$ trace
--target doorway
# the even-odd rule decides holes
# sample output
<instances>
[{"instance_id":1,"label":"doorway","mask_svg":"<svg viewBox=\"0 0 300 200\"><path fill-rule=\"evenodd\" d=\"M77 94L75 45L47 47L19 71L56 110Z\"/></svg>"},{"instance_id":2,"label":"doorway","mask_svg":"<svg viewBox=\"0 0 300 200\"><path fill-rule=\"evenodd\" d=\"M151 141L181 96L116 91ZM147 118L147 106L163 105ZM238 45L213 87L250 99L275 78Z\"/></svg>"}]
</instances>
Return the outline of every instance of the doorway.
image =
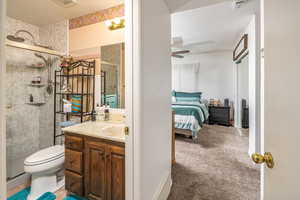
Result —
<instances>
[{"instance_id":1,"label":"doorway","mask_svg":"<svg viewBox=\"0 0 300 200\"><path fill-rule=\"evenodd\" d=\"M172 14L172 33L173 39L172 43L173 57L173 107L177 115L177 128L182 128L185 116L178 108L184 103L187 108L191 102L181 102L187 100L187 96L200 94L200 103L207 106L209 115L208 119L203 119L196 139L182 137L178 135L176 139L176 163L173 167L173 188L169 200L178 199L260 199L260 168L252 164L251 154L255 152L255 136L261 133L256 131L260 126L255 122L259 120L256 106L260 104L259 97L259 87L256 81L260 78L256 73L259 68L257 53L259 50L256 45L258 41L257 34L255 13L259 8L257 0L245 4L238 8L232 8L232 4L228 2L213 5ZM238 49L239 56L233 58L233 49ZM181 181L180 177L186 177L185 182ZM232 189L225 189L227 184ZM247 42L242 39L248 36ZM188 190L189 186L193 187L193 190ZM249 126L252 131L247 131ZM183 99L180 95L185 95Z\"/></svg>"}]
</instances>

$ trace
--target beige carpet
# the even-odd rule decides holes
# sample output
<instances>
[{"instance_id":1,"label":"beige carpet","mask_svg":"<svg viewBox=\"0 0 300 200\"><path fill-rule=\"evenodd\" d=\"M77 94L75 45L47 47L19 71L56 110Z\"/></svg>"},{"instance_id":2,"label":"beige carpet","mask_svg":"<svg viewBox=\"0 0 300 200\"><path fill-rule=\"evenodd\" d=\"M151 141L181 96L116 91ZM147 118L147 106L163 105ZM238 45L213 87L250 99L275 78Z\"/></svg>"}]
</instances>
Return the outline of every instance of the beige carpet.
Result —
<instances>
[{"instance_id":1,"label":"beige carpet","mask_svg":"<svg viewBox=\"0 0 300 200\"><path fill-rule=\"evenodd\" d=\"M176 137L176 158L177 164L174 165L172 173L173 179L173 186L168 200L258 200L260 195L259 193L260 185L260 175L259 166L253 165L247 152L248 150L248 137L244 136L240 136L236 129L229 127L205 125L200 132L198 139L194 142L187 138L183 137Z\"/></svg>"}]
</instances>

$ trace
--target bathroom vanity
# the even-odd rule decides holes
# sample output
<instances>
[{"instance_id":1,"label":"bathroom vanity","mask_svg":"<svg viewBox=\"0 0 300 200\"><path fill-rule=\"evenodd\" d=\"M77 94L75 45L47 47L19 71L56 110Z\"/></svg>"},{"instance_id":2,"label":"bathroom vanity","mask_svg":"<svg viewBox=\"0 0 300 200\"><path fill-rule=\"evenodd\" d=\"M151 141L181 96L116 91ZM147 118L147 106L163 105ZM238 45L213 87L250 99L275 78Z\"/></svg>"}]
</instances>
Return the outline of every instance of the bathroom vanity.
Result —
<instances>
[{"instance_id":1,"label":"bathroom vanity","mask_svg":"<svg viewBox=\"0 0 300 200\"><path fill-rule=\"evenodd\" d=\"M122 124L118 124L99 122L88 122L81 124L63 129L65 136L65 176L66 180L65 187L67 191L92 200L125 200L125 135L124 130L125 126Z\"/></svg>"}]
</instances>

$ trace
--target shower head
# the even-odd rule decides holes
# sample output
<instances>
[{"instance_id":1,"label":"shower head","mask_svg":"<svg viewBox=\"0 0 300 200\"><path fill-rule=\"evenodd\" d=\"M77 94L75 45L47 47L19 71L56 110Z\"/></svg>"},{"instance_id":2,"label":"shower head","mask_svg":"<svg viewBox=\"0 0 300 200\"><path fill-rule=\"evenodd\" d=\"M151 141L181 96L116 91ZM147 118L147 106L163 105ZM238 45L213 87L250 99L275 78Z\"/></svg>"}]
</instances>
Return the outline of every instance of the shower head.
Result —
<instances>
[{"instance_id":1,"label":"shower head","mask_svg":"<svg viewBox=\"0 0 300 200\"><path fill-rule=\"evenodd\" d=\"M20 37L19 35L20 33L24 33L28 34L31 38L31 41L34 45L35 43L35 39L33 35L28 31L24 30L19 30L13 35L8 35L7 38L8 39L12 41L19 42L24 42L26 39L24 37Z\"/></svg>"},{"instance_id":2,"label":"shower head","mask_svg":"<svg viewBox=\"0 0 300 200\"><path fill-rule=\"evenodd\" d=\"M24 38L13 35L9 35L8 34L7 39L15 42L20 42L21 43L25 41L25 39Z\"/></svg>"},{"instance_id":3,"label":"shower head","mask_svg":"<svg viewBox=\"0 0 300 200\"><path fill-rule=\"evenodd\" d=\"M19 30L13 35L8 35L7 38L8 39L12 41L19 42L24 42L26 39L24 37L20 37L19 34L21 33L25 33L31 37L31 41L33 45L40 47L45 48L52 50L53 50L53 48L49 46L42 45L35 42L35 38L34 38L33 34L28 31L24 30Z\"/></svg>"}]
</instances>

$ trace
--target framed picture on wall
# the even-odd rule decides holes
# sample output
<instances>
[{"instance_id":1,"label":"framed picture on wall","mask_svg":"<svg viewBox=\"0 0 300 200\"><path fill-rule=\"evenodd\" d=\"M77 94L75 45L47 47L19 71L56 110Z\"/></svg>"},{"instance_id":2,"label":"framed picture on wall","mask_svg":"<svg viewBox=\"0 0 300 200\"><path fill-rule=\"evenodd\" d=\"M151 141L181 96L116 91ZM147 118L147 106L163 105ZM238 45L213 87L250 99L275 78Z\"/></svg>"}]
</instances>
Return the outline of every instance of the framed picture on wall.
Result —
<instances>
[{"instance_id":1,"label":"framed picture on wall","mask_svg":"<svg viewBox=\"0 0 300 200\"><path fill-rule=\"evenodd\" d=\"M244 34L243 36L235 48L233 52L233 61L236 61L247 51L248 47L248 34Z\"/></svg>"}]
</instances>

